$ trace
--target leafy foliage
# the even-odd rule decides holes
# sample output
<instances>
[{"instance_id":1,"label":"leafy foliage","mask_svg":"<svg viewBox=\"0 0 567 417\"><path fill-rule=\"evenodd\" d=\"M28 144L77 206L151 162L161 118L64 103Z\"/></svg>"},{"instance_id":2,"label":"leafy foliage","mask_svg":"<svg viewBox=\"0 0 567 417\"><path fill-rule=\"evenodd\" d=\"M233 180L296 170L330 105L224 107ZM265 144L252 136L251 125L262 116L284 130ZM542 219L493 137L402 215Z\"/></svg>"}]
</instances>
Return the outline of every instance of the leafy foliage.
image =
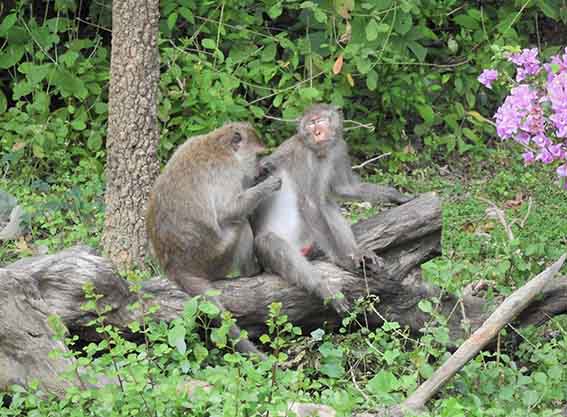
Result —
<instances>
[{"instance_id":1,"label":"leafy foliage","mask_svg":"<svg viewBox=\"0 0 567 417\"><path fill-rule=\"evenodd\" d=\"M493 281L487 297L508 293L566 250L565 195L550 182L551 171L524 171L502 145L491 140L495 133L482 116L493 115L505 92L485 93L475 78L492 61L492 47L538 45L547 58L565 44L566 9L557 1L518 2L514 0L461 3L455 0L291 0L231 1L161 0L160 154L165 159L184 138L207 131L228 120L252 120L272 145L290 135L294 125L274 118L292 119L312 101L332 101L344 107L346 118L377 127L373 130L347 122L349 143L358 155L391 152L391 157L374 178L422 191L436 189L445 196L443 256L423 267L429 280L457 294L465 284L482 279ZM345 318L340 337L319 328L303 338L277 305L271 307L267 334L262 338L271 358L259 364L235 354L226 334L232 319L227 315L219 327L211 324L219 310L202 300L191 300L180 318L168 324L152 322L153 309L144 312L145 321L131 324L143 343L131 343L105 322L105 312L91 288L87 288L100 342L82 346L51 319L85 373L85 381L102 374L122 381L99 390L73 388L63 399L47 398L33 384L27 391L17 386L0 395L0 416L167 415L240 416L282 412L288 400L327 403L343 415L401 401L445 359L450 341L444 318L436 314L436 300L423 301L419 307L432 317L417 340L395 322L372 330L359 320L365 310L379 311L379 300L367 300L360 308L360 316ZM102 225L103 170L110 40L110 0L89 2L9 0L14 9L0 8L0 188L14 194L30 216L29 237L0 246L0 264L34 253L40 245L54 251L78 242L97 245ZM549 416L566 402L567 324L561 317L542 329L522 331L519 346L482 354L470 362L431 405L432 416ZM511 241L498 221L486 214L488 203L482 197L504 207L515 237ZM197 389L190 397L179 390L189 377L208 381L212 390ZM353 204L355 216L367 215L371 209ZM410 161L413 169L408 176L396 171ZM430 161L446 164L440 176ZM474 169L471 178L459 177ZM470 158L479 163L468 167Z\"/></svg>"},{"instance_id":2,"label":"leafy foliage","mask_svg":"<svg viewBox=\"0 0 567 417\"><path fill-rule=\"evenodd\" d=\"M542 38L550 43L542 45L544 55L557 49L554 25L560 30L567 18L559 3L548 1L529 2L520 6L512 0L459 8L456 0L383 0L371 2L349 0L287 1L280 0L213 2L189 0L166 0L161 2L161 100L158 114L162 125L162 153L165 157L188 136L208 131L228 120L254 120L272 144L281 141L293 130L292 124L265 117L292 119L312 101L332 101L343 106L347 117L378 129L356 129L348 132L352 148L363 153L392 152L391 167L420 156L442 158L455 153L482 157L487 150L482 137L495 132L475 116L477 107L484 114L491 114L502 95L488 95L480 90L475 76L491 61L490 45L524 45ZM0 147L0 156L15 175L43 175L80 170L101 173L107 112L110 1L94 2L86 10L73 2L49 2L29 8L27 1L19 0L0 17Z\"/></svg>"}]
</instances>

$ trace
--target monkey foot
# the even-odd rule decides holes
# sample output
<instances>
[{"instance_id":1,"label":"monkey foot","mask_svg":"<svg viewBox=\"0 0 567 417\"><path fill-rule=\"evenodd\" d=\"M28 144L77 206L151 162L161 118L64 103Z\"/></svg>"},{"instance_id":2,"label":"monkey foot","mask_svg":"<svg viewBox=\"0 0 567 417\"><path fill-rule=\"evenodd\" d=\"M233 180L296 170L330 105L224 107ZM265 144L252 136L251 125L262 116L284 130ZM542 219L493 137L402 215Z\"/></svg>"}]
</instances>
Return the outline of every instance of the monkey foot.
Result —
<instances>
[{"instance_id":1,"label":"monkey foot","mask_svg":"<svg viewBox=\"0 0 567 417\"><path fill-rule=\"evenodd\" d=\"M360 267L371 270L373 272L377 272L384 268L384 259L377 255L372 251L361 251L355 255L351 255L351 258L357 268Z\"/></svg>"}]
</instances>

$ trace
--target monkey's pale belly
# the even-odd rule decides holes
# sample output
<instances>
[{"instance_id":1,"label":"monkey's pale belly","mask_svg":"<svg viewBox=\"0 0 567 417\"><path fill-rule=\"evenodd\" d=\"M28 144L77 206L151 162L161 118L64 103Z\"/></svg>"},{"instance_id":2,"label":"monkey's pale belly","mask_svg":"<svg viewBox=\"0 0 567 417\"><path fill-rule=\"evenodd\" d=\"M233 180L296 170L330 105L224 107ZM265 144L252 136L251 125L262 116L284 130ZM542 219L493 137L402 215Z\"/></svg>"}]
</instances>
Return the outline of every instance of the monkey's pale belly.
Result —
<instances>
[{"instance_id":1,"label":"monkey's pale belly","mask_svg":"<svg viewBox=\"0 0 567 417\"><path fill-rule=\"evenodd\" d=\"M289 244L298 249L304 247L307 242L302 239L301 232L301 221L296 193L293 188L292 183L287 173L282 172L275 175L281 175L282 181L282 186L279 192L275 193L270 200L270 210L267 210L268 215L265 220L265 230L271 231L287 241Z\"/></svg>"}]
</instances>

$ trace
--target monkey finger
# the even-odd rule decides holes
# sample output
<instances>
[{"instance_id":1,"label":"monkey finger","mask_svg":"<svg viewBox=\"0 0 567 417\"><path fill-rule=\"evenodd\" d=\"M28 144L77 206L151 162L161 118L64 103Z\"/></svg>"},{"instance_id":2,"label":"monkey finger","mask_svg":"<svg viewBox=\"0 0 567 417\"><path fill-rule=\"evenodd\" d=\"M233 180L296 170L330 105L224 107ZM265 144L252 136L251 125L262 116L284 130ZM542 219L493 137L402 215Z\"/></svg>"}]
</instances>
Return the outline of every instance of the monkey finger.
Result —
<instances>
[{"instance_id":1,"label":"monkey finger","mask_svg":"<svg viewBox=\"0 0 567 417\"><path fill-rule=\"evenodd\" d=\"M340 317L341 316L348 314L350 310L350 304L343 296L341 299L335 298L332 299L331 304L333 308L337 313Z\"/></svg>"}]
</instances>

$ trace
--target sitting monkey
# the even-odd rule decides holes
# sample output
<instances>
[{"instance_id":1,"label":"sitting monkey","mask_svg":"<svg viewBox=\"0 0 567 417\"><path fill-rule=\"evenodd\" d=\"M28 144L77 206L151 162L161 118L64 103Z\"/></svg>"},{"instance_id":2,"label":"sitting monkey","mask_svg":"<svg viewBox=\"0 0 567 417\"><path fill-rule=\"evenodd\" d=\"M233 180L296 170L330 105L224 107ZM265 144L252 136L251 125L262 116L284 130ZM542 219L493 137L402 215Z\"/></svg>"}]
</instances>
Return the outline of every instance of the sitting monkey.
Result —
<instances>
[{"instance_id":1,"label":"sitting monkey","mask_svg":"<svg viewBox=\"0 0 567 417\"><path fill-rule=\"evenodd\" d=\"M212 288L210 282L225 277L236 264L243 275L249 275L259 271L253 252L253 236L248 218L261 201L279 189L282 181L275 177L270 177L253 186L253 182L258 173L258 158L265 148L249 123L230 123L207 134L189 139L177 149L158 178L150 194L146 219L147 232L156 257L167 276L181 286L184 291L191 295L202 295ZM236 346L239 351L260 353L250 341L243 339ZM238 338L241 330L234 325L230 331L230 337ZM225 310L216 296L211 299L221 310Z\"/></svg>"},{"instance_id":2,"label":"sitting monkey","mask_svg":"<svg viewBox=\"0 0 567 417\"><path fill-rule=\"evenodd\" d=\"M261 165L265 172L270 171L282 180L281 190L262 201L252 219L256 253L263 267L324 300L330 298L334 309L340 314L347 312L350 304L344 299L339 299L320 274L304 257L310 255L316 246L334 263L349 269L355 268L366 258L373 262L381 262L374 253L363 252L359 249L349 223L342 215L337 200L385 201L400 204L413 199L390 187L361 182L352 170L346 142L343 138L343 119L341 111L333 105L319 104L308 109L300 119L297 133L278 147L274 153L262 160Z\"/></svg>"}]
</instances>

